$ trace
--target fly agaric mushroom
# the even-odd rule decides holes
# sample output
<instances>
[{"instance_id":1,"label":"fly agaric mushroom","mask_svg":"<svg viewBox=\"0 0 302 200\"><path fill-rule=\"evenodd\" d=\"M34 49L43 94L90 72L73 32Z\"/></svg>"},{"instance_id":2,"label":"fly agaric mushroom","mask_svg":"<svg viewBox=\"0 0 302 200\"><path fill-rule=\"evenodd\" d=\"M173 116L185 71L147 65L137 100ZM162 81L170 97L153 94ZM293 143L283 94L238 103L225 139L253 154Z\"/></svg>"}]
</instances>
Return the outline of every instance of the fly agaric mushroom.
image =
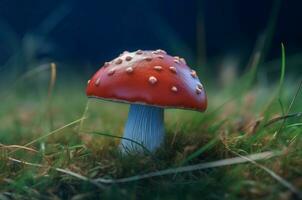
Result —
<instances>
[{"instance_id":1,"label":"fly agaric mushroom","mask_svg":"<svg viewBox=\"0 0 302 200\"><path fill-rule=\"evenodd\" d=\"M88 97L127 103L131 104L123 137L131 140L122 139L121 145L123 151L127 150L132 151L142 151L142 147L132 142L135 141L141 144L151 152L155 151L162 143L164 138L164 108L177 108L201 111L205 111L207 104L206 94L202 85L195 71L189 68L183 58L169 56L164 50L148 51L139 50L134 52L125 52L115 59L110 62L106 62L94 75L88 83L86 92Z\"/></svg>"}]
</instances>

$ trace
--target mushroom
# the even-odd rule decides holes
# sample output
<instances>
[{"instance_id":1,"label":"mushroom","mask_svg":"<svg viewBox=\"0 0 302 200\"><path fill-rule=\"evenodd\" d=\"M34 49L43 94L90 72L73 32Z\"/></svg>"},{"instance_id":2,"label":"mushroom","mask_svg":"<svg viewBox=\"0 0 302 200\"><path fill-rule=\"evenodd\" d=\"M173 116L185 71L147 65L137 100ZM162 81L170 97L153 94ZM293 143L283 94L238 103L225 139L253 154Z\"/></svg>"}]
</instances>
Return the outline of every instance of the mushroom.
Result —
<instances>
[{"instance_id":1,"label":"mushroom","mask_svg":"<svg viewBox=\"0 0 302 200\"><path fill-rule=\"evenodd\" d=\"M203 87L194 70L189 68L183 58L175 57L168 55L164 50L148 51L139 50L135 52L125 52L117 58L101 67L94 75L88 83L86 91L87 97L126 103L130 104L130 109L124 131L124 138L121 142L121 147L124 152L129 151L143 151L142 145L147 149L152 152L158 149L163 142L164 138L164 108L179 108L204 112L207 107L207 98Z\"/></svg>"}]
</instances>

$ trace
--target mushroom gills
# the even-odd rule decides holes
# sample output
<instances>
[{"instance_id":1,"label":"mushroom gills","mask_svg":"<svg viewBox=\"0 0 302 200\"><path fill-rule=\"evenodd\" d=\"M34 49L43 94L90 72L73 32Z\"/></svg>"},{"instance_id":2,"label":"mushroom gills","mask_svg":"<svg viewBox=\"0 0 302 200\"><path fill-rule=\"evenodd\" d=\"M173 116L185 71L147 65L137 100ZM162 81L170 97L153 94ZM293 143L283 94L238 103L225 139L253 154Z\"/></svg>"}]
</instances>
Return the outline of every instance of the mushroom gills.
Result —
<instances>
[{"instance_id":1,"label":"mushroom gills","mask_svg":"<svg viewBox=\"0 0 302 200\"><path fill-rule=\"evenodd\" d=\"M128 117L124 131L124 135L123 137L128 139L122 139L121 144L121 148L123 152L132 152L130 153L136 152L140 153L145 151L146 149L151 152L153 152L160 147L163 142L164 136L164 109L159 107L144 105L135 104L131 104L129 112Z\"/></svg>"}]
</instances>

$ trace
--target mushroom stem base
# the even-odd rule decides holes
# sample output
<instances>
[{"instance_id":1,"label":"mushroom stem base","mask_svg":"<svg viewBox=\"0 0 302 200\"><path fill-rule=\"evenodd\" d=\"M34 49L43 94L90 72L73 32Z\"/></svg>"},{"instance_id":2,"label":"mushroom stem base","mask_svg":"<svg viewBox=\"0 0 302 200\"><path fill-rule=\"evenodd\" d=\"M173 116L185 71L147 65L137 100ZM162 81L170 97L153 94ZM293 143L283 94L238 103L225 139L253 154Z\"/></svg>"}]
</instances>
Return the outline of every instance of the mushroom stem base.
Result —
<instances>
[{"instance_id":1,"label":"mushroom stem base","mask_svg":"<svg viewBox=\"0 0 302 200\"><path fill-rule=\"evenodd\" d=\"M122 139L121 143L121 147L123 152L143 152L145 148L152 152L153 152L162 144L164 137L164 109L157 107L152 106L131 104L129 112L127 121L124 132L124 137L131 140Z\"/></svg>"}]
</instances>

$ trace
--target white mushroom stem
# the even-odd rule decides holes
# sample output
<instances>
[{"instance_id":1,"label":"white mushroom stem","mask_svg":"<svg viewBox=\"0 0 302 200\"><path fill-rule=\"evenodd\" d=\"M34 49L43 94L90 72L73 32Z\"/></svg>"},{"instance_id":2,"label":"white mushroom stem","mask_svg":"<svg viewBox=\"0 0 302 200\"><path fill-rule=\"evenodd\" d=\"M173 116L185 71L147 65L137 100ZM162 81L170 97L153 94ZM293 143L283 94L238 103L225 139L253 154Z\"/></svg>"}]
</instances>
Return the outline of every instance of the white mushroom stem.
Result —
<instances>
[{"instance_id":1,"label":"white mushroom stem","mask_svg":"<svg viewBox=\"0 0 302 200\"><path fill-rule=\"evenodd\" d=\"M123 152L143 152L145 147L149 151L153 152L162 144L164 137L164 109L158 107L143 105L131 104L128 116L128 119L125 128L123 137L128 139L122 139L121 146Z\"/></svg>"}]
</instances>

